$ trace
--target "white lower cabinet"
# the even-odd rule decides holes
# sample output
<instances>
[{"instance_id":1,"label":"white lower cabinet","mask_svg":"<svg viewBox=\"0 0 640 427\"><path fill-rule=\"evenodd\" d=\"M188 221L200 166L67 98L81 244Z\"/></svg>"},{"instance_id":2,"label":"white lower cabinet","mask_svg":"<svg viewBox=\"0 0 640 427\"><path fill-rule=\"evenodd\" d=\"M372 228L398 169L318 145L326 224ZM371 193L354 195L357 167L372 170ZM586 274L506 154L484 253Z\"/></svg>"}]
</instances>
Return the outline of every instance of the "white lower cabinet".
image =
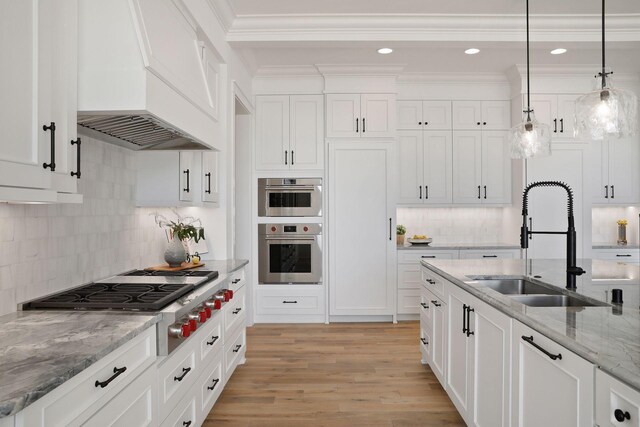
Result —
<instances>
[{"instance_id":1,"label":"white lower cabinet","mask_svg":"<svg viewBox=\"0 0 640 427\"><path fill-rule=\"evenodd\" d=\"M218 354L212 362L206 371L210 372L209 375L203 375L198 381L197 391L198 409L200 415L200 419L204 420L212 408L222 392L225 382L223 364L223 352L219 350Z\"/></svg>"},{"instance_id":2,"label":"white lower cabinet","mask_svg":"<svg viewBox=\"0 0 640 427\"><path fill-rule=\"evenodd\" d=\"M430 336L430 340L427 345L429 348L427 361L436 376L443 385L445 377L446 349L446 345L445 341L446 337L446 307L443 301L437 297L427 288L422 288L421 307L425 311L425 315L421 317L421 321L425 330Z\"/></svg>"},{"instance_id":3,"label":"white lower cabinet","mask_svg":"<svg viewBox=\"0 0 640 427\"><path fill-rule=\"evenodd\" d=\"M621 248L617 249L594 249L592 252L592 258L597 259L606 260L632 264L640 264L640 252L637 248L633 249L628 249Z\"/></svg>"},{"instance_id":4,"label":"white lower cabinet","mask_svg":"<svg viewBox=\"0 0 640 427\"><path fill-rule=\"evenodd\" d=\"M325 299L326 289L324 285L259 285L256 294L257 298L256 307L256 323L317 323L325 321Z\"/></svg>"},{"instance_id":5,"label":"white lower cabinet","mask_svg":"<svg viewBox=\"0 0 640 427\"><path fill-rule=\"evenodd\" d=\"M597 368L595 378L595 411L596 425L600 427L640 426L640 392L631 388L610 376Z\"/></svg>"},{"instance_id":6,"label":"white lower cabinet","mask_svg":"<svg viewBox=\"0 0 640 427\"><path fill-rule=\"evenodd\" d=\"M240 328L234 336L228 337L231 338L225 341L224 352L224 374L226 378L230 378L237 366L244 358L246 350L246 333L244 328Z\"/></svg>"},{"instance_id":7,"label":"white lower cabinet","mask_svg":"<svg viewBox=\"0 0 640 427\"><path fill-rule=\"evenodd\" d=\"M513 323L512 380L512 426L594 426L594 365L578 356L560 345L514 319Z\"/></svg>"},{"instance_id":8,"label":"white lower cabinet","mask_svg":"<svg viewBox=\"0 0 640 427\"><path fill-rule=\"evenodd\" d=\"M203 423L197 417L196 400L196 396L188 396L188 398L183 400L169 415L162 423L160 427L195 427Z\"/></svg>"}]
</instances>

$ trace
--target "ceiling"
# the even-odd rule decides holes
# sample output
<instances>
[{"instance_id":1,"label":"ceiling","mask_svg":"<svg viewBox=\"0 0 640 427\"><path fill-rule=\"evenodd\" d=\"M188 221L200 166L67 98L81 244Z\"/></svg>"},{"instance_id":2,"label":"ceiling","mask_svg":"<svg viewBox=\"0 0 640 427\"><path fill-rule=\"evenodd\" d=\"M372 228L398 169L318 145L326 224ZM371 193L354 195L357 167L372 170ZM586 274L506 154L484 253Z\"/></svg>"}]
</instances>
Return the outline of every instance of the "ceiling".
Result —
<instances>
[{"instance_id":1,"label":"ceiling","mask_svg":"<svg viewBox=\"0 0 640 427\"><path fill-rule=\"evenodd\" d=\"M229 43L240 51L247 64L256 72L273 67L310 67L316 64L361 64L402 65L407 73L477 72L501 73L513 65L525 63L524 0L210 0L226 11ZM601 0L531 0L530 5L531 17L532 64L556 66L582 65L597 66L600 60ZM640 73L640 0L607 0L607 65L619 73ZM569 49L565 55L551 55L548 51L558 47ZM392 47L394 52L388 55L380 55L375 51L381 47ZM471 47L480 48L478 55L465 55L464 50Z\"/></svg>"}]
</instances>

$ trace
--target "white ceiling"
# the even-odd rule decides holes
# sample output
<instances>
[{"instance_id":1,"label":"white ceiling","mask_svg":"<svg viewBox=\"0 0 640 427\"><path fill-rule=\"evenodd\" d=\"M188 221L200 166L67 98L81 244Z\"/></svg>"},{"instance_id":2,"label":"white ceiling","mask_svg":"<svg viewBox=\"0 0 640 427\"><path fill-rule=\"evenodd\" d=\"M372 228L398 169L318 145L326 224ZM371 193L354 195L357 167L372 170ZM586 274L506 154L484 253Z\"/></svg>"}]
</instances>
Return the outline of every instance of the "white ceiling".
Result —
<instances>
[{"instance_id":1,"label":"white ceiling","mask_svg":"<svg viewBox=\"0 0 640 427\"><path fill-rule=\"evenodd\" d=\"M513 65L525 63L524 24L525 0L235 0L211 0L226 7L229 24L229 41L242 55L254 71L270 67L294 67L321 64L403 64L405 72L503 72ZM600 0L531 0L532 26L532 65L597 65L600 61ZM640 0L607 0L607 65L617 72L640 73ZM557 47L568 48L565 55L550 55L548 51ZM381 47L392 47L395 51L389 55L380 55L375 51ZM471 46L482 50L478 55L466 55L462 52Z\"/></svg>"}]
</instances>

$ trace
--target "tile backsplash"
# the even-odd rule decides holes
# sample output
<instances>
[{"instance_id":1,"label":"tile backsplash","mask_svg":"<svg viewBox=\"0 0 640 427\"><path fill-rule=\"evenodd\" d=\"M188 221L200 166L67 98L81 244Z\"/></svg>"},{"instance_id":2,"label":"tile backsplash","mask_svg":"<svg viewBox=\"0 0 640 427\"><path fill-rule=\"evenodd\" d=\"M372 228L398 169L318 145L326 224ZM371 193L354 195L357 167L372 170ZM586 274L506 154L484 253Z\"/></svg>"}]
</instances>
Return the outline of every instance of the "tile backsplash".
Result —
<instances>
[{"instance_id":1,"label":"tile backsplash","mask_svg":"<svg viewBox=\"0 0 640 427\"><path fill-rule=\"evenodd\" d=\"M78 182L79 190L84 196L83 204L55 205L17 205L0 203L0 314L16 311L17 303L127 270L155 264L162 262L166 241L164 232L156 226L152 215L157 209L135 207L135 185L134 152L114 145L104 143L88 137L83 137L83 159L82 178Z\"/></svg>"},{"instance_id":2,"label":"tile backsplash","mask_svg":"<svg viewBox=\"0 0 640 427\"><path fill-rule=\"evenodd\" d=\"M638 232L640 207L594 207L592 210L592 242L596 244L603 243L616 244L617 240L617 220L624 219L628 220L627 231L627 238L628 244L638 244L639 238Z\"/></svg>"},{"instance_id":3,"label":"tile backsplash","mask_svg":"<svg viewBox=\"0 0 640 427\"><path fill-rule=\"evenodd\" d=\"M517 243L518 237L515 233L505 233L505 220L506 210L502 208L457 208L398 208L396 212L397 216L397 224L403 224L407 229L407 236L411 237L415 234L424 234L434 239L434 244L441 243L481 244L502 243Z\"/></svg>"}]
</instances>

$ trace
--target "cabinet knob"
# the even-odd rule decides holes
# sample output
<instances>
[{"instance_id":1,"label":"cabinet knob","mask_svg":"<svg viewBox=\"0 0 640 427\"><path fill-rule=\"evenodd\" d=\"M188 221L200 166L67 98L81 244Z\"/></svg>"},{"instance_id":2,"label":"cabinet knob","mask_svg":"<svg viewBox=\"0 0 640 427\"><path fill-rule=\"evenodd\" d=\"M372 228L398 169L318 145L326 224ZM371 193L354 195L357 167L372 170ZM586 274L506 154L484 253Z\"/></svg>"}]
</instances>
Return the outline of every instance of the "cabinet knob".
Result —
<instances>
[{"instance_id":1,"label":"cabinet knob","mask_svg":"<svg viewBox=\"0 0 640 427\"><path fill-rule=\"evenodd\" d=\"M483 122L483 125L487 125L487 123L485 122Z\"/></svg>"},{"instance_id":2,"label":"cabinet knob","mask_svg":"<svg viewBox=\"0 0 640 427\"><path fill-rule=\"evenodd\" d=\"M418 125L422 125L422 122L418 122Z\"/></svg>"},{"instance_id":3,"label":"cabinet knob","mask_svg":"<svg viewBox=\"0 0 640 427\"><path fill-rule=\"evenodd\" d=\"M617 421L619 422L623 422L626 420L630 420L630 414L628 411L624 411L620 409L616 409L614 412L614 416Z\"/></svg>"},{"instance_id":4,"label":"cabinet knob","mask_svg":"<svg viewBox=\"0 0 640 427\"><path fill-rule=\"evenodd\" d=\"M480 126L481 124L481 122L477 122L477 125Z\"/></svg>"}]
</instances>

